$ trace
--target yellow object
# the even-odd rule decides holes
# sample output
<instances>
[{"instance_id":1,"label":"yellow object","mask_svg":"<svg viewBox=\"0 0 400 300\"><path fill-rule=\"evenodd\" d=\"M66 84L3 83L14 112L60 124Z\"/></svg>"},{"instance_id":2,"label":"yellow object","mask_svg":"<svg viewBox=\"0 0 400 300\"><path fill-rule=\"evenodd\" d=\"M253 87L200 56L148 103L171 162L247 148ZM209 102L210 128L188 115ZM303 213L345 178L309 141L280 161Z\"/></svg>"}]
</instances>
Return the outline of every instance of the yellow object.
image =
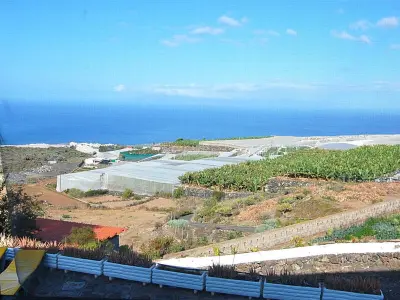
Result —
<instances>
[{"instance_id":1,"label":"yellow object","mask_svg":"<svg viewBox=\"0 0 400 300\"><path fill-rule=\"evenodd\" d=\"M22 250L17 251L14 259L6 269L0 275L0 288L1 290L0 295L6 295L10 296L15 295L24 283L28 278L36 269L39 265L45 253L45 250L26 250L22 249Z\"/></svg>"},{"instance_id":2,"label":"yellow object","mask_svg":"<svg viewBox=\"0 0 400 300\"><path fill-rule=\"evenodd\" d=\"M0 261L2 257L3 256L7 249L7 247L0 247Z\"/></svg>"}]
</instances>

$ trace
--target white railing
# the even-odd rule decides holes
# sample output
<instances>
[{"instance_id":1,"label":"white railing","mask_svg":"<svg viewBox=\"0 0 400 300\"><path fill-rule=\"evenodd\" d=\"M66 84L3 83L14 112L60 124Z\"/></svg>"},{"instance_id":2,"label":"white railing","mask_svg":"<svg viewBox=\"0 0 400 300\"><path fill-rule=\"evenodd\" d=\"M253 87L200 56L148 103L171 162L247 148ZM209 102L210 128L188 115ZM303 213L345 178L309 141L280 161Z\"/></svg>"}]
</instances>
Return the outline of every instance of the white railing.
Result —
<instances>
[{"instance_id":1,"label":"white railing","mask_svg":"<svg viewBox=\"0 0 400 300\"><path fill-rule=\"evenodd\" d=\"M99 261L65 256L61 254L50 254L46 253L43 261L43 265L49 268L95 275L95 277L102 275L107 276L111 280L115 278L136 281L145 284L149 283L180 288L190 289L195 292L204 290L213 293L219 293L237 295L258 298L282 300L313 299L319 299L322 292L322 300L334 300L338 299L347 300L384 300L383 294L377 295L356 293L319 288L286 285L269 283L261 279L258 281L251 281L221 278L208 276L206 271L198 270L200 274L188 274L188 269L183 268L182 272L178 272L160 269L158 265L153 266L148 268L118 264L109 262L105 258ZM13 260L19 248L8 248L2 260Z\"/></svg>"}]
</instances>

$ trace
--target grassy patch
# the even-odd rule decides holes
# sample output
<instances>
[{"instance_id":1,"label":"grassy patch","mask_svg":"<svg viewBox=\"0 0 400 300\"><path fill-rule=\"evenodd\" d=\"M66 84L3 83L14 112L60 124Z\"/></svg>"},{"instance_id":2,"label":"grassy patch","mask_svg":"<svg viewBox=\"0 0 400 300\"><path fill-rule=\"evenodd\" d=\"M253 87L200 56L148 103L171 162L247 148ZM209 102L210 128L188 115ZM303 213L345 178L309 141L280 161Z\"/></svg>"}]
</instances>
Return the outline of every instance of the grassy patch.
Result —
<instances>
[{"instance_id":1,"label":"grassy patch","mask_svg":"<svg viewBox=\"0 0 400 300\"><path fill-rule=\"evenodd\" d=\"M104 195L108 194L108 190L90 190L85 192L79 189L73 188L65 190L65 192L66 194L71 197L76 198L93 197L96 196Z\"/></svg>"},{"instance_id":2,"label":"grassy patch","mask_svg":"<svg viewBox=\"0 0 400 300\"><path fill-rule=\"evenodd\" d=\"M99 150L99 152L106 152L111 151L120 150L125 148L125 146L119 145L100 145Z\"/></svg>"},{"instance_id":3,"label":"grassy patch","mask_svg":"<svg viewBox=\"0 0 400 300\"><path fill-rule=\"evenodd\" d=\"M332 230L329 230L325 236L320 238L315 239L311 242L315 243L319 243L327 241L339 241L343 240L350 241L356 241L363 238L368 237L372 237L381 240L400 239L400 214L396 214L389 217L385 217L371 218L367 220L367 221L360 225L356 225L346 228L336 228Z\"/></svg>"},{"instance_id":4,"label":"grassy patch","mask_svg":"<svg viewBox=\"0 0 400 300\"><path fill-rule=\"evenodd\" d=\"M47 185L46 183L46 188L47 188L53 191L56 191L57 185L56 183L48 183Z\"/></svg>"},{"instance_id":5,"label":"grassy patch","mask_svg":"<svg viewBox=\"0 0 400 300\"><path fill-rule=\"evenodd\" d=\"M173 142L163 143L163 145L168 146L178 146L193 147L197 147L199 144L199 140L186 139L180 138Z\"/></svg>"},{"instance_id":6,"label":"grassy patch","mask_svg":"<svg viewBox=\"0 0 400 300\"><path fill-rule=\"evenodd\" d=\"M226 165L220 168L213 168L198 172L190 172L180 176L181 182L185 184L191 184L222 189L255 191L260 190L264 187L270 178L279 175L293 177L300 177L325 179L346 181L369 181L393 172L400 168L400 145L391 146L383 145L376 146L365 146L344 151L336 150L325 150L317 149L301 150L273 159L266 159L259 161L250 161L236 165Z\"/></svg>"},{"instance_id":7,"label":"grassy patch","mask_svg":"<svg viewBox=\"0 0 400 300\"><path fill-rule=\"evenodd\" d=\"M181 155L177 155L172 159L177 160L189 161L203 159L207 158L218 157L218 155L216 154L179 154Z\"/></svg>"}]
</instances>

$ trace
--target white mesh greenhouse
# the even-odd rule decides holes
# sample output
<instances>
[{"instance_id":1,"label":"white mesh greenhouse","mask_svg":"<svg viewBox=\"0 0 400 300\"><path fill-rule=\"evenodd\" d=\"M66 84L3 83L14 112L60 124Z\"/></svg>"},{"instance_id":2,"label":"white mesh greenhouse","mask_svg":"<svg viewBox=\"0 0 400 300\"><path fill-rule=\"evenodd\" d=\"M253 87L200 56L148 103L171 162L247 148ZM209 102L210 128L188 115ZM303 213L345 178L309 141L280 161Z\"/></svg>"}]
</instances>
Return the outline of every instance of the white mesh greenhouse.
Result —
<instances>
[{"instance_id":1,"label":"white mesh greenhouse","mask_svg":"<svg viewBox=\"0 0 400 300\"><path fill-rule=\"evenodd\" d=\"M123 191L128 188L137 194L152 195L158 192L163 192L172 193L175 188L181 184L178 177L190 171L199 171L210 168L218 167L229 164L235 164L246 161L259 159L250 157L218 157L191 161L184 161L163 159L150 161L124 163L124 164L112 166L107 168L87 171L83 172L60 175L57 178L57 191L61 192L68 189L75 188L85 191L99 189L106 189L112 191Z\"/></svg>"}]
</instances>

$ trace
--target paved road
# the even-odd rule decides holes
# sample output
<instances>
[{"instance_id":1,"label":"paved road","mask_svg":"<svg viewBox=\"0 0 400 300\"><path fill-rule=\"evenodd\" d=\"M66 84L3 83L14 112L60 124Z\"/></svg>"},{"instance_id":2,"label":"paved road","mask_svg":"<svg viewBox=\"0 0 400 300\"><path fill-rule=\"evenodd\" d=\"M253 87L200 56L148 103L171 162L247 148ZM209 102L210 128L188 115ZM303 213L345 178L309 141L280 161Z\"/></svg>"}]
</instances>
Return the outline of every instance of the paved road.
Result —
<instances>
[{"instance_id":1,"label":"paved road","mask_svg":"<svg viewBox=\"0 0 400 300\"><path fill-rule=\"evenodd\" d=\"M110 282L107 277L101 276L96 278L92 275L70 272L66 274L59 270L53 271L43 270L39 277L31 282L31 286L28 290L31 295L35 297L56 297L65 298L69 297L80 298L107 299L138 299L161 300L224 300L228 299L237 300L242 300L247 298L228 295L219 295L211 296L211 294L206 292L202 292L195 294L190 290L164 287L161 290L157 285L151 284L144 286L139 283L131 281L115 279Z\"/></svg>"}]
</instances>

